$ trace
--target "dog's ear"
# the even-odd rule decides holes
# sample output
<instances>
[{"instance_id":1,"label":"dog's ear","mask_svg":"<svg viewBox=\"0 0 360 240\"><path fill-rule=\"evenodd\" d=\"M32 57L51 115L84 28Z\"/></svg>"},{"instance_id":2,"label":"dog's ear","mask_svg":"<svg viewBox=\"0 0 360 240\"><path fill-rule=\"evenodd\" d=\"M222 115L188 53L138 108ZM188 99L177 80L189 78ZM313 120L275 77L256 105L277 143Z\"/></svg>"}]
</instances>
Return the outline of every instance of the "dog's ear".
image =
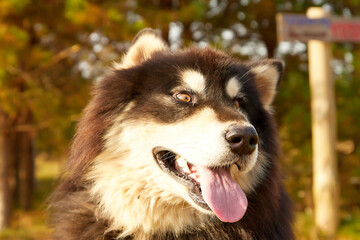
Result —
<instances>
[{"instance_id":1,"label":"dog's ear","mask_svg":"<svg viewBox=\"0 0 360 240\"><path fill-rule=\"evenodd\" d=\"M250 70L253 74L256 87L260 95L261 102L266 109L269 110L271 109L271 105L275 97L277 90L279 84L282 77L283 71L283 63L278 60L273 60L267 59L269 60L264 60L250 63L249 65L251 70Z\"/></svg>"},{"instance_id":2,"label":"dog's ear","mask_svg":"<svg viewBox=\"0 0 360 240\"><path fill-rule=\"evenodd\" d=\"M115 63L114 66L115 69L123 69L130 68L139 64L151 58L152 55L156 52L166 51L170 49L169 48L166 42L162 38L158 32L152 29L147 28L140 31L134 39L130 48L120 63Z\"/></svg>"}]
</instances>

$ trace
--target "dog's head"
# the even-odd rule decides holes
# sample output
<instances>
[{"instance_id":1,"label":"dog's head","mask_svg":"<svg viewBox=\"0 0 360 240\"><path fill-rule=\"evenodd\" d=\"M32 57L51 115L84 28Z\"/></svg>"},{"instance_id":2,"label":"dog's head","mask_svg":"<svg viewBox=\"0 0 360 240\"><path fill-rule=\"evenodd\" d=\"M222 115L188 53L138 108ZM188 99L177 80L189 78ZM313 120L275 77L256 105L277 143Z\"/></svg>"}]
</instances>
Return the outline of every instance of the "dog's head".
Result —
<instances>
[{"instance_id":1,"label":"dog's head","mask_svg":"<svg viewBox=\"0 0 360 240\"><path fill-rule=\"evenodd\" d=\"M268 156L272 146L272 141L276 141L271 120L271 106L282 71L282 64L274 60L266 60L249 63L241 63L218 51L194 48L177 52L171 52L165 42L153 30L144 30L137 36L128 52L111 73L99 82L92 101L88 107L75 145L79 147L79 135L85 135L86 124L93 127L89 131L95 133L84 140L89 144L96 138L101 138L101 149L89 166L85 178L88 181L92 199L99 205L99 214L110 221L112 228L122 228L125 235L141 229L148 232L167 231L179 232L188 226L200 224L216 215L221 221L232 222L240 220L247 210L247 197L262 180L271 161ZM97 121L96 126L90 121Z\"/></svg>"}]
</instances>

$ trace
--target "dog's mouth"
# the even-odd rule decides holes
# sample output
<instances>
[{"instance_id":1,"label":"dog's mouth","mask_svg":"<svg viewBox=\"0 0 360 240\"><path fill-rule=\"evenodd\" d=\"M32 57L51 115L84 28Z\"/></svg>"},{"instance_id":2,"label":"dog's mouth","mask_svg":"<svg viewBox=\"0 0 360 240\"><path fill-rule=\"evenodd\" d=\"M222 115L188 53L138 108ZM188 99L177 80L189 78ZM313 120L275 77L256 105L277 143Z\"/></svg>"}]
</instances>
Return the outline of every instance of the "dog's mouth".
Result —
<instances>
[{"instance_id":1,"label":"dog's mouth","mask_svg":"<svg viewBox=\"0 0 360 240\"><path fill-rule=\"evenodd\" d=\"M207 204L204 200L201 191L199 176L195 165L187 162L184 158L177 154L169 150L165 149L161 147L157 147L153 149L154 157L162 170L167 173L173 177L179 182L184 185L189 189L189 194L193 201L203 208L209 210L211 210Z\"/></svg>"},{"instance_id":2,"label":"dog's mouth","mask_svg":"<svg viewBox=\"0 0 360 240\"><path fill-rule=\"evenodd\" d=\"M188 188L191 199L198 205L204 209L208 210L212 210L219 219L225 222L236 222L242 218L247 208L247 199L244 193L238 184L231 177L229 168L212 168L194 165L188 162L180 155L168 149L161 147L155 147L153 151L154 158L162 170L171 176L177 181Z\"/></svg>"}]
</instances>

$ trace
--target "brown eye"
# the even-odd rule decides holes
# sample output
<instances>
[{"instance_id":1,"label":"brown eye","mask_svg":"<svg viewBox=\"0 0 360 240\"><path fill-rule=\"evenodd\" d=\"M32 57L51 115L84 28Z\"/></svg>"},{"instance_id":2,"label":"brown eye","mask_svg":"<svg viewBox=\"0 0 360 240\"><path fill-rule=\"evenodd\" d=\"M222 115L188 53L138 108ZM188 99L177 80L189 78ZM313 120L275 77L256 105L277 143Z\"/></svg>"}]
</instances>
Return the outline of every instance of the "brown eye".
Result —
<instances>
[{"instance_id":1,"label":"brown eye","mask_svg":"<svg viewBox=\"0 0 360 240\"><path fill-rule=\"evenodd\" d=\"M181 101L188 103L192 102L192 98L191 95L190 95L186 93L178 93L174 96Z\"/></svg>"},{"instance_id":2,"label":"brown eye","mask_svg":"<svg viewBox=\"0 0 360 240\"><path fill-rule=\"evenodd\" d=\"M240 109L243 105L244 103L242 99L240 98L237 99L236 98L234 102L236 107L238 109Z\"/></svg>"}]
</instances>

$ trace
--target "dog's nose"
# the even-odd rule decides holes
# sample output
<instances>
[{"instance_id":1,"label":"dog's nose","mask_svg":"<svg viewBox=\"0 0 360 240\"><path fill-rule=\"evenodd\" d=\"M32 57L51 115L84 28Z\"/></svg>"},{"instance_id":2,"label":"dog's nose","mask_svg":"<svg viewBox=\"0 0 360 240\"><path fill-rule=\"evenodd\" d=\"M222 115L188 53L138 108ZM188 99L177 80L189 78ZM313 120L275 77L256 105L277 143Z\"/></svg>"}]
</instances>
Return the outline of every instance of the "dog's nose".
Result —
<instances>
[{"instance_id":1,"label":"dog's nose","mask_svg":"<svg viewBox=\"0 0 360 240\"><path fill-rule=\"evenodd\" d=\"M225 137L230 146L231 151L237 154L241 155L246 154L250 154L255 150L258 143L258 136L256 131L254 127L250 126L232 125L231 125L225 135Z\"/></svg>"}]
</instances>

